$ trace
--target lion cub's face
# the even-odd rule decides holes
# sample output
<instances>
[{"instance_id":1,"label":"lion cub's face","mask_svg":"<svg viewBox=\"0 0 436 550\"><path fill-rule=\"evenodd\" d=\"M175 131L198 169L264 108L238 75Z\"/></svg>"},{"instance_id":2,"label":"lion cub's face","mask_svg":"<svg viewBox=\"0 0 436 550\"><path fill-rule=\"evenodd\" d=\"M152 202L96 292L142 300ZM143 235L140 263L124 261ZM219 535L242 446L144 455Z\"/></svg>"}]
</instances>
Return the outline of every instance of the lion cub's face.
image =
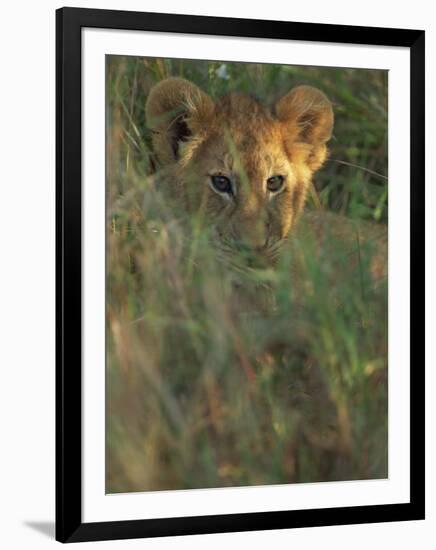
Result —
<instances>
[{"instance_id":1,"label":"lion cub's face","mask_svg":"<svg viewBox=\"0 0 436 550\"><path fill-rule=\"evenodd\" d=\"M228 252L237 251L244 253L249 264L263 265L276 258L281 242L288 234L302 207L313 174L326 159L326 143L332 134L333 114L330 102L321 91L307 86L296 87L275 104L274 109L268 109L249 96L234 94L226 96L215 103L195 85L183 79L173 78L161 82L152 89L147 102L147 121L153 132L154 149L161 163L169 166L174 179L174 185L179 186L181 197L189 211L198 214L215 229L221 249Z\"/></svg>"}]
</instances>

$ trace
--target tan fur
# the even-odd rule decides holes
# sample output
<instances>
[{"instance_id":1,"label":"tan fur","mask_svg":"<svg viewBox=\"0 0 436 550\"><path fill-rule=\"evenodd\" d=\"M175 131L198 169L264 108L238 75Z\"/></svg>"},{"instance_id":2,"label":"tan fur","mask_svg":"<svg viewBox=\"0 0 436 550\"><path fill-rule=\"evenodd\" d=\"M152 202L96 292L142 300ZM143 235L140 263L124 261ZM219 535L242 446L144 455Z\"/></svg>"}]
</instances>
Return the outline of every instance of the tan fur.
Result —
<instances>
[{"instance_id":1,"label":"tan fur","mask_svg":"<svg viewBox=\"0 0 436 550\"><path fill-rule=\"evenodd\" d=\"M255 253L256 258L262 257L273 262L283 240L289 233L303 208L313 175L323 164L327 156L327 143L332 134L334 119L331 103L321 91L309 86L297 86L282 98L270 109L249 96L241 94L230 94L214 102L209 96L192 83L180 78L169 78L156 85L152 90L146 104L147 123L153 133L153 144L155 153L164 170L163 184L169 187L190 212L199 213L216 229L216 234L224 249L237 249L242 247ZM217 194L210 186L210 175L221 174L231 179L235 192L231 198ZM283 191L274 196L265 189L268 178L280 174L286 178Z\"/></svg>"}]
</instances>

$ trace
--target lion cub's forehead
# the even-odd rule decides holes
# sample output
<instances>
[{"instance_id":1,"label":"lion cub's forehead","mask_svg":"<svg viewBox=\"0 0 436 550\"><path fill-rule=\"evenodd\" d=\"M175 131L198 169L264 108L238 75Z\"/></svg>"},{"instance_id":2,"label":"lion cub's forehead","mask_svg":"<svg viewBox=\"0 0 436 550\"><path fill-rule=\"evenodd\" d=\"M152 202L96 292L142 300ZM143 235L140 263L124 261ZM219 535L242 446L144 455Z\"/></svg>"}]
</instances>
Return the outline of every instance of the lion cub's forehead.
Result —
<instances>
[{"instance_id":1,"label":"lion cub's forehead","mask_svg":"<svg viewBox=\"0 0 436 550\"><path fill-rule=\"evenodd\" d=\"M241 94L231 94L222 98L216 103L215 110L215 115L217 124L222 127L227 127L235 137L239 134L255 134L263 131L269 133L277 128L277 124L270 112L270 110L255 99L247 95Z\"/></svg>"},{"instance_id":2,"label":"lion cub's forehead","mask_svg":"<svg viewBox=\"0 0 436 550\"><path fill-rule=\"evenodd\" d=\"M268 108L262 105L256 100L247 95L231 94L217 102L215 110L215 121L213 132L221 144L220 157L226 169L232 170L239 161L247 167L260 170L268 170L272 165L285 161L286 155L280 123L273 116Z\"/></svg>"}]
</instances>

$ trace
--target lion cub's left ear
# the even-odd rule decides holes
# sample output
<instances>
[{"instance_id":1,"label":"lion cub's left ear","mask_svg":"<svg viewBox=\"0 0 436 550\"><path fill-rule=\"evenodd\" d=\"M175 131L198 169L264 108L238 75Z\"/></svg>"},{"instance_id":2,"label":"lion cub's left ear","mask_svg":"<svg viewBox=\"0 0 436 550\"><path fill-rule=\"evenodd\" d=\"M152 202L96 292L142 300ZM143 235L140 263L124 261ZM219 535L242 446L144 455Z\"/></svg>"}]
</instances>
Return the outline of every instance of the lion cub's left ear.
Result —
<instances>
[{"instance_id":1,"label":"lion cub's left ear","mask_svg":"<svg viewBox=\"0 0 436 550\"><path fill-rule=\"evenodd\" d=\"M147 125L153 132L153 148L160 161L164 165L175 162L180 158L180 145L196 137L198 142L213 116L214 104L211 98L194 84L182 78L169 78L162 81L153 87L148 97L146 105L146 113Z\"/></svg>"},{"instance_id":2,"label":"lion cub's left ear","mask_svg":"<svg viewBox=\"0 0 436 550\"><path fill-rule=\"evenodd\" d=\"M296 87L278 101L275 107L276 116L287 126L287 131L294 141L302 142L313 146L307 162L311 170L317 170L325 160L327 153L326 142L331 138L334 121L334 116L331 103L325 94L316 88L304 85Z\"/></svg>"}]
</instances>

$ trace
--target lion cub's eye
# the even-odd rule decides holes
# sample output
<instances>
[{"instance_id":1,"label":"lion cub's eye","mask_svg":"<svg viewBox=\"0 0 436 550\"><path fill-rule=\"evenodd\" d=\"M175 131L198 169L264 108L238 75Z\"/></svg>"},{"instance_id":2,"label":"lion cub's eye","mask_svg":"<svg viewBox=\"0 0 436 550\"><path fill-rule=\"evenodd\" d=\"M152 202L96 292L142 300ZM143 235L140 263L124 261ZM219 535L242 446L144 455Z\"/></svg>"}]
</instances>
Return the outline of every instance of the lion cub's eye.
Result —
<instances>
[{"instance_id":1,"label":"lion cub's eye","mask_svg":"<svg viewBox=\"0 0 436 550\"><path fill-rule=\"evenodd\" d=\"M218 193L223 193L232 194L232 187L230 179L225 176L219 175L210 175L212 184L216 191L220 192Z\"/></svg>"},{"instance_id":2,"label":"lion cub's eye","mask_svg":"<svg viewBox=\"0 0 436 550\"><path fill-rule=\"evenodd\" d=\"M276 175L271 177L267 180L267 189L271 192L275 193L281 190L283 186L285 180L284 176L280 175Z\"/></svg>"}]
</instances>

